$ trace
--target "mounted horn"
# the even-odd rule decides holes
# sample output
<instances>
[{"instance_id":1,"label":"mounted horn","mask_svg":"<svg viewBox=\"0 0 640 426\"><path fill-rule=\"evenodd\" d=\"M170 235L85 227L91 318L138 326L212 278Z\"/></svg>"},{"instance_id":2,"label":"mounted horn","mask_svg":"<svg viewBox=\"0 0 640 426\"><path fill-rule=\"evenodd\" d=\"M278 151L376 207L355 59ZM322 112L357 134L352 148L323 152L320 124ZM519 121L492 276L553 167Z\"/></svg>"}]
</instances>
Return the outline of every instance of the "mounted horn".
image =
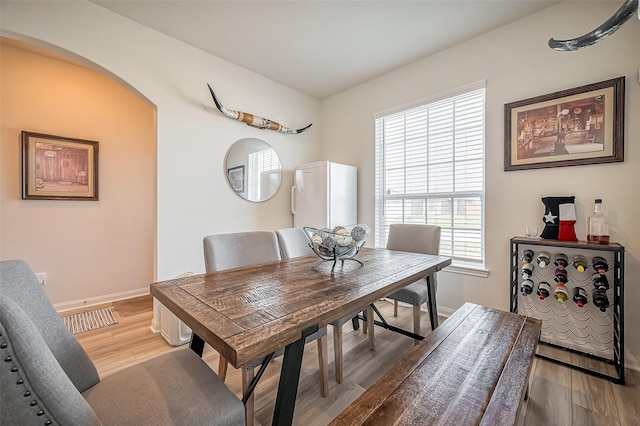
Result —
<instances>
[{"instance_id":1,"label":"mounted horn","mask_svg":"<svg viewBox=\"0 0 640 426\"><path fill-rule=\"evenodd\" d=\"M594 44L614 33L631 17L635 10L638 10L638 16L640 20L640 9L638 9L638 0L626 0L624 4L606 21L601 25L592 31L584 35L574 39L564 40L558 40L551 38L548 43L549 47L555 50L562 51L575 51Z\"/></svg>"},{"instance_id":2,"label":"mounted horn","mask_svg":"<svg viewBox=\"0 0 640 426\"><path fill-rule=\"evenodd\" d=\"M225 116L232 119L246 123L247 125L261 129L268 129L288 134L298 134L303 132L312 126L313 122L305 127L298 129L292 129L284 126L274 121L250 114L225 108L218 99L209 84L207 84L216 106L221 113Z\"/></svg>"}]
</instances>

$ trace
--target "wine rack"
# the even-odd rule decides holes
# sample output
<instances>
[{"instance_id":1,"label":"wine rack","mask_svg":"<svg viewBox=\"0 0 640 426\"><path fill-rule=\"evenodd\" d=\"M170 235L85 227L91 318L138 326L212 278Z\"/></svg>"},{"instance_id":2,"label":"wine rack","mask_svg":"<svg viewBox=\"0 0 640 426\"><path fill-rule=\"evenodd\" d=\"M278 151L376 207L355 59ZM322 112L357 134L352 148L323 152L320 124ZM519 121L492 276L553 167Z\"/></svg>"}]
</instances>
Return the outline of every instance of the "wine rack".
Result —
<instances>
[{"instance_id":1,"label":"wine rack","mask_svg":"<svg viewBox=\"0 0 640 426\"><path fill-rule=\"evenodd\" d=\"M513 237L510 242L510 311L542 320L542 330L539 347L536 356L620 384L624 384L624 257L625 249L621 244L611 243L607 245L518 237ZM610 285L606 292L611 305L603 311L594 304L591 296L593 287L592 276L596 272L591 265L591 259L596 256L604 257L609 265L609 270L605 274ZM566 267L568 282L564 285L569 294L569 299L560 304L552 294L557 285L554 279L555 267L553 260L557 253L562 253L568 256L570 265ZM525 250L531 250L535 253L533 274L530 279L535 283L533 293L525 295L519 290L524 278L521 275L521 257ZM588 295L588 303L581 307L572 301L573 290L576 286L583 287ZM580 272L571 265L573 256L579 254L585 256L589 261L589 266L584 272ZM548 282L551 288L551 294L542 301L535 292L540 282ZM551 263L545 268L540 268L535 262L535 257L542 251L550 253Z\"/></svg>"}]
</instances>

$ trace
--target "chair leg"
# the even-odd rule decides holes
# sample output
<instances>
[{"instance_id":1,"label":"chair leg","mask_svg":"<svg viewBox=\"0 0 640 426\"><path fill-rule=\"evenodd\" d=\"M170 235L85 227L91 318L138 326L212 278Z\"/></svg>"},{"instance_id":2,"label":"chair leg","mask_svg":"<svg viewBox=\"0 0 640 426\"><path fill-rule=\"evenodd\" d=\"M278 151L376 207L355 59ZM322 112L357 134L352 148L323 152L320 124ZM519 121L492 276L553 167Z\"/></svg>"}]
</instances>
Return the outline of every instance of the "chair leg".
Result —
<instances>
[{"instance_id":1,"label":"chair leg","mask_svg":"<svg viewBox=\"0 0 640 426\"><path fill-rule=\"evenodd\" d=\"M321 396L325 398L328 394L329 385L328 382L328 339L326 334L319 339L317 339L318 353L319 366L319 370L321 377Z\"/></svg>"},{"instance_id":2,"label":"chair leg","mask_svg":"<svg viewBox=\"0 0 640 426\"><path fill-rule=\"evenodd\" d=\"M366 309L366 317L370 320L366 322L366 326L368 335L369 350L373 352L375 348L374 329L374 312L372 307L368 306Z\"/></svg>"},{"instance_id":3,"label":"chair leg","mask_svg":"<svg viewBox=\"0 0 640 426\"><path fill-rule=\"evenodd\" d=\"M254 426L254 409L255 397L253 392L248 399L245 404L245 426ZM246 369L242 368L242 391L243 395L245 395L250 384L254 377L254 368Z\"/></svg>"},{"instance_id":4,"label":"chair leg","mask_svg":"<svg viewBox=\"0 0 640 426\"><path fill-rule=\"evenodd\" d=\"M394 300L394 317L397 317L398 315L398 301L396 300Z\"/></svg>"},{"instance_id":5,"label":"chair leg","mask_svg":"<svg viewBox=\"0 0 640 426\"><path fill-rule=\"evenodd\" d=\"M342 338L342 327L334 325L333 328L334 350L335 368L335 378L337 383L341 383L343 376L343 361Z\"/></svg>"},{"instance_id":6,"label":"chair leg","mask_svg":"<svg viewBox=\"0 0 640 426\"><path fill-rule=\"evenodd\" d=\"M420 335L420 324L421 310L420 305L414 305L413 308L413 317L414 333ZM417 345L420 341L421 340L414 339L414 345Z\"/></svg>"},{"instance_id":7,"label":"chair leg","mask_svg":"<svg viewBox=\"0 0 640 426\"><path fill-rule=\"evenodd\" d=\"M367 334L368 330L367 325L367 321L365 320L363 320L363 333L366 334ZM362 311L362 313L363 317L367 318L367 311L366 309Z\"/></svg>"},{"instance_id":8,"label":"chair leg","mask_svg":"<svg viewBox=\"0 0 640 426\"><path fill-rule=\"evenodd\" d=\"M227 373L228 362L221 354L219 357L219 362L218 375L220 379L224 382L225 382Z\"/></svg>"}]
</instances>

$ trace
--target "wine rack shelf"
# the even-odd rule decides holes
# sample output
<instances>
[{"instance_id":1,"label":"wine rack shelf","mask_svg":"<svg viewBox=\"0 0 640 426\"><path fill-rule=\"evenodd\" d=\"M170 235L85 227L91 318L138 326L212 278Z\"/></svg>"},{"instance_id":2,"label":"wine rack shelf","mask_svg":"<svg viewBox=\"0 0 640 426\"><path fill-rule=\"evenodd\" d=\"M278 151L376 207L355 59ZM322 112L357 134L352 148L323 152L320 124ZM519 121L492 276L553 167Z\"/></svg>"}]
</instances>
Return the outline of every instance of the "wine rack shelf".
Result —
<instances>
[{"instance_id":1,"label":"wine rack shelf","mask_svg":"<svg viewBox=\"0 0 640 426\"><path fill-rule=\"evenodd\" d=\"M536 355L541 358L603 378L618 384L624 384L624 247L616 242L606 245L517 237L510 240L510 311L542 320L541 344ZM610 268L605 274L611 286L606 292L611 305L603 311L594 304L591 296L593 287L592 276L596 272L591 265L591 259L596 256L604 257ZM560 304L552 294L557 285L554 279L556 267L552 261L557 253L562 253L568 256L570 265L566 267L568 282L564 285L569 294L569 299ZM522 263L521 259L525 250L531 250L535 253L533 274L530 278L535 284L532 294L525 295L519 290L524 279L521 274ZM588 295L588 303L580 308L572 299L574 287L583 287ZM590 263L586 271L580 272L570 264L574 255L584 255ZM535 262L535 257L542 251L549 252L552 262L545 268L540 268ZM535 292L540 282L548 282L551 288L551 294L542 301Z\"/></svg>"}]
</instances>

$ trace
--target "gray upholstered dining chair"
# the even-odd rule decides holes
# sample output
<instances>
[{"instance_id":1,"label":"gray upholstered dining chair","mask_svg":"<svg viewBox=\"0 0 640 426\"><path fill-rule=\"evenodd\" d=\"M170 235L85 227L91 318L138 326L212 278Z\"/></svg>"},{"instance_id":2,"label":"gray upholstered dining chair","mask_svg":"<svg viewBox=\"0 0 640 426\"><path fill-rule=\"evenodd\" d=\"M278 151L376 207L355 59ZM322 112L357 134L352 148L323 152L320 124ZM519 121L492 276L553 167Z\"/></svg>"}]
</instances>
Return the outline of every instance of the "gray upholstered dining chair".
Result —
<instances>
[{"instance_id":1,"label":"gray upholstered dining chair","mask_svg":"<svg viewBox=\"0 0 640 426\"><path fill-rule=\"evenodd\" d=\"M420 224L392 224L389 229L388 238L386 246L387 250L392 250L436 255L439 253L441 230L439 226ZM398 315L398 301L404 302L413 306L413 325L415 334L420 334L421 305L427 302L428 298L428 293L426 279L422 279L406 286L387 297L394 300L394 316ZM436 273L430 277L435 290L437 288ZM415 340L416 345L419 341Z\"/></svg>"},{"instance_id":2,"label":"gray upholstered dining chair","mask_svg":"<svg viewBox=\"0 0 640 426\"><path fill-rule=\"evenodd\" d=\"M276 233L283 258L286 259L310 255L315 255L310 246L302 228L285 228L276 230ZM343 360L342 337L342 326L354 318L358 312L341 318L335 322L331 323L333 332L335 369L335 378L337 383L341 383L343 376ZM369 347L373 351L373 334L369 334Z\"/></svg>"},{"instance_id":3,"label":"gray upholstered dining chair","mask_svg":"<svg viewBox=\"0 0 640 426\"><path fill-rule=\"evenodd\" d=\"M203 243L204 247L205 268L207 273L228 269L282 260L276 234L271 231L251 231L244 232L208 235L204 237ZM320 373L321 377L321 394L324 398L328 393L328 367L327 330L325 326L318 331L307 337L306 342L317 340ZM250 363L242 368L242 375L243 395L254 377L254 369L262 363L261 359ZM252 425L254 416L254 398L253 393L245 404L245 419L247 426ZM224 357L220 356L219 365L219 376L224 381L226 377L228 362Z\"/></svg>"},{"instance_id":4,"label":"gray upholstered dining chair","mask_svg":"<svg viewBox=\"0 0 640 426\"><path fill-rule=\"evenodd\" d=\"M82 347L65 325L44 292L36 276L23 260L7 260L0 263L0 422L9 425L102 425L183 424L218 425L244 425L243 403L232 393L202 359L188 348L179 349L100 378L94 365Z\"/></svg>"}]
</instances>

